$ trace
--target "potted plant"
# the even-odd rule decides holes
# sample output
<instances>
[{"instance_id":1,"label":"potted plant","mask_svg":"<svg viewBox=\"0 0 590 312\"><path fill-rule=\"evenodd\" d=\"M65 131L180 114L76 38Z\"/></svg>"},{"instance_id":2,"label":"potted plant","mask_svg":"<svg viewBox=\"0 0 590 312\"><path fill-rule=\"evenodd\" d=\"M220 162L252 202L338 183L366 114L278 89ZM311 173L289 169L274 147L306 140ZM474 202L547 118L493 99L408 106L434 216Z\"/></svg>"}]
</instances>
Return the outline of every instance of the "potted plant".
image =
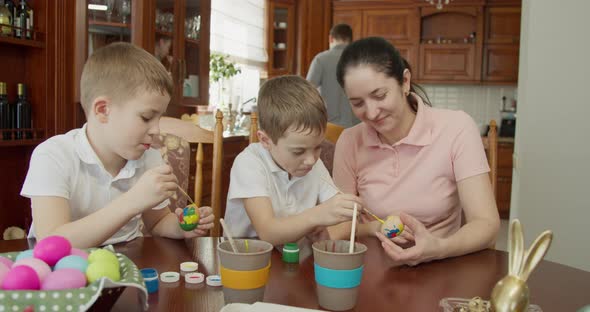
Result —
<instances>
[{"instance_id":1,"label":"potted plant","mask_svg":"<svg viewBox=\"0 0 590 312\"><path fill-rule=\"evenodd\" d=\"M239 73L241 73L241 69L235 65L236 64L229 59L229 55L225 55L218 53L213 52L210 56L210 81L212 84L217 86L217 93L216 106L221 109L225 109L226 104L223 98L227 95L226 93L227 89L226 84L231 78Z\"/></svg>"}]
</instances>

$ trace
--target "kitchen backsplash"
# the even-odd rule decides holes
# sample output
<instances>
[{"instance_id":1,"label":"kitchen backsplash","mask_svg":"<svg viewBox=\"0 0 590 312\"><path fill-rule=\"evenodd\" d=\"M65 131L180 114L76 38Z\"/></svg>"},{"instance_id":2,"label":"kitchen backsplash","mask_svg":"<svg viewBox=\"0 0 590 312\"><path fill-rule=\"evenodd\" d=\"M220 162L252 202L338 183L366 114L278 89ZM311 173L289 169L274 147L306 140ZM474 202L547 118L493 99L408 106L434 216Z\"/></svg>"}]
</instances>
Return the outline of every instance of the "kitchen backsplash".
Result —
<instances>
[{"instance_id":1,"label":"kitchen backsplash","mask_svg":"<svg viewBox=\"0 0 590 312\"><path fill-rule=\"evenodd\" d=\"M502 97L506 95L506 104L511 103L512 99L516 99L517 93L517 88L512 86L477 86L455 85L422 85L426 92L433 106L438 107L464 111L473 117L481 130L493 119L500 125L501 115L500 110L502 106Z\"/></svg>"}]
</instances>

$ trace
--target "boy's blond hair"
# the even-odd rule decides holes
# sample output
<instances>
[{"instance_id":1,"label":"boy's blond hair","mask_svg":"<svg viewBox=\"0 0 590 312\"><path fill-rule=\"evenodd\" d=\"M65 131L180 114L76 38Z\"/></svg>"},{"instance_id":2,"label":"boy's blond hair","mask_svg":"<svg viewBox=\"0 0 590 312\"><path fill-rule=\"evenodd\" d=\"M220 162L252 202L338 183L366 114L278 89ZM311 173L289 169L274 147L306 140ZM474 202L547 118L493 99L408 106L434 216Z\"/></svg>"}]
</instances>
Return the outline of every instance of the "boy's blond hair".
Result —
<instances>
[{"instance_id":1,"label":"boy's blond hair","mask_svg":"<svg viewBox=\"0 0 590 312\"><path fill-rule=\"evenodd\" d=\"M258 99L258 106L260 127L272 140L276 144L289 128L293 127L298 131L308 131L311 133L324 133L327 125L327 113L324 101L316 88L309 82L300 76L288 75L271 79L264 83L259 90Z\"/></svg>"},{"instance_id":2,"label":"boy's blond hair","mask_svg":"<svg viewBox=\"0 0 590 312\"><path fill-rule=\"evenodd\" d=\"M152 55L146 51L130 43L119 42L108 45L97 50L90 56L84 67L81 79L81 104L87 115L93 102L98 96L106 96L115 102L121 103L135 96L140 92L158 92L159 94L173 96L173 85L171 77L162 64Z\"/></svg>"}]
</instances>

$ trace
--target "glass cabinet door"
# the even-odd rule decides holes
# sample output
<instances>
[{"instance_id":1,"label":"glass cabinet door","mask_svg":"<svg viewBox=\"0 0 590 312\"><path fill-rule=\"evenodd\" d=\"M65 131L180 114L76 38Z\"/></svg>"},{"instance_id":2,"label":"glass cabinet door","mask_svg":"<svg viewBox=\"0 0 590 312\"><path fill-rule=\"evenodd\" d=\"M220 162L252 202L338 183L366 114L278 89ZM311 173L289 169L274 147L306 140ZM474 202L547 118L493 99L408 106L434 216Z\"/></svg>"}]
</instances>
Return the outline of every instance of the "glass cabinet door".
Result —
<instances>
[{"instance_id":1,"label":"glass cabinet door","mask_svg":"<svg viewBox=\"0 0 590 312\"><path fill-rule=\"evenodd\" d=\"M131 42L132 0L87 0L88 39L88 55L92 54L94 50L114 42Z\"/></svg>"},{"instance_id":2,"label":"glass cabinet door","mask_svg":"<svg viewBox=\"0 0 590 312\"><path fill-rule=\"evenodd\" d=\"M182 44L181 78L182 82L182 104L186 106L192 106L199 105L202 94L200 94L200 70L203 65L198 61L201 59L200 54L202 49L208 49L208 47L202 47L201 36L201 16L203 1L195 0L186 0L183 11L184 25L184 31Z\"/></svg>"},{"instance_id":3,"label":"glass cabinet door","mask_svg":"<svg viewBox=\"0 0 590 312\"><path fill-rule=\"evenodd\" d=\"M175 43L175 35L177 32L177 22L176 1L172 0L156 0L155 25L154 49L153 53L156 58L161 61L164 66L171 74L176 72L175 66L176 66L174 50L178 49ZM175 84L179 82L175 79L173 79Z\"/></svg>"}]
</instances>

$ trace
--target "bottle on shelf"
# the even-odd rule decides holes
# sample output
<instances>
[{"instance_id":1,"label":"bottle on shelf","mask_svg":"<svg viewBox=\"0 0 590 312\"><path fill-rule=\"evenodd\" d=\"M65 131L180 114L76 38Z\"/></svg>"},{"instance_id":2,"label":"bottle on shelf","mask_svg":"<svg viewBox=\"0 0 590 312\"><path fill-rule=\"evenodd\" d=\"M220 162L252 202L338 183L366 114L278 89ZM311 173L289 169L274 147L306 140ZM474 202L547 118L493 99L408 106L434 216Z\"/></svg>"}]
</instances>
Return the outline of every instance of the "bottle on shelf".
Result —
<instances>
[{"instance_id":1,"label":"bottle on shelf","mask_svg":"<svg viewBox=\"0 0 590 312\"><path fill-rule=\"evenodd\" d=\"M7 96L7 88L5 82L0 82L0 129L12 129L12 122L11 111ZM0 131L0 135L3 140L11 140L11 135L10 131Z\"/></svg>"},{"instance_id":2,"label":"bottle on shelf","mask_svg":"<svg viewBox=\"0 0 590 312\"><path fill-rule=\"evenodd\" d=\"M27 98L26 86L20 82L18 85L18 98L15 109L16 111L16 129L31 129L31 106ZM31 139L33 134L29 131L17 131L16 139Z\"/></svg>"},{"instance_id":3,"label":"bottle on shelf","mask_svg":"<svg viewBox=\"0 0 590 312\"><path fill-rule=\"evenodd\" d=\"M26 35L27 39L32 39L33 37L33 27L34 15L34 11L32 7L31 6L27 6L27 11L28 15L27 22L26 28L27 26L27 31ZM24 1L25 0L21 1L24 2Z\"/></svg>"},{"instance_id":4,"label":"bottle on shelf","mask_svg":"<svg viewBox=\"0 0 590 312\"><path fill-rule=\"evenodd\" d=\"M16 9L16 13L13 19L13 24L15 28L15 37L23 39L31 39L32 21L31 16L32 10L27 4L25 0L21 0L18 7Z\"/></svg>"},{"instance_id":5,"label":"bottle on shelf","mask_svg":"<svg viewBox=\"0 0 590 312\"><path fill-rule=\"evenodd\" d=\"M12 36L12 13L7 4L4 0L0 0L0 24L4 24L0 27L0 36Z\"/></svg>"}]
</instances>

